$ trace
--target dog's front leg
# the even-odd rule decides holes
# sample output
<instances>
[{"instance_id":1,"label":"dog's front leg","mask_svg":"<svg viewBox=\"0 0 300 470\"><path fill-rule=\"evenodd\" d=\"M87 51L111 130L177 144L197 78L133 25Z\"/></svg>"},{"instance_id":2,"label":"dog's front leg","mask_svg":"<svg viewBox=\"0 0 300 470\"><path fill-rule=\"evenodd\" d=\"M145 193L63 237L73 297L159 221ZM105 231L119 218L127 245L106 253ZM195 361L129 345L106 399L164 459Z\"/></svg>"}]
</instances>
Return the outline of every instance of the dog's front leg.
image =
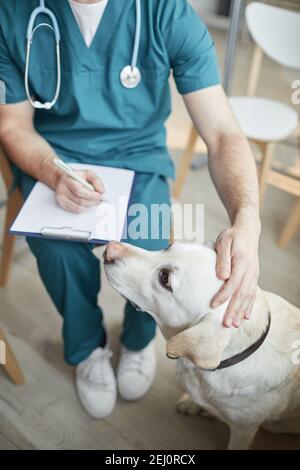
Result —
<instances>
[{"instance_id":1,"label":"dog's front leg","mask_svg":"<svg viewBox=\"0 0 300 470\"><path fill-rule=\"evenodd\" d=\"M254 425L245 427L241 427L234 425L230 425L230 441L228 446L228 450L248 450L250 447L256 433L260 425Z\"/></svg>"}]
</instances>

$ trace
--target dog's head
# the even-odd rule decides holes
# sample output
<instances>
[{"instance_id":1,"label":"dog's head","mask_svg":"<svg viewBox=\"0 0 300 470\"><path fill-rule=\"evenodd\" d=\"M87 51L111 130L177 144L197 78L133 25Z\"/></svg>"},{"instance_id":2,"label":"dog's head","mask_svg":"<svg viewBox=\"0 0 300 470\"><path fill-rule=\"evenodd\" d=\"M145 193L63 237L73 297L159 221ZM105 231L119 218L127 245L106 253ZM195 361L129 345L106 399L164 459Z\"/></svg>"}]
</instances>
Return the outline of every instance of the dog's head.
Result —
<instances>
[{"instance_id":1,"label":"dog's head","mask_svg":"<svg viewBox=\"0 0 300 470\"><path fill-rule=\"evenodd\" d=\"M167 354L172 357L187 357L195 364L204 368L214 368L220 363L223 350L229 341L229 332L222 324L223 315L226 308L226 304L213 311L211 301L223 283L216 276L215 268L216 256L215 251L206 246L187 244L175 243L165 250L158 252L150 252L125 244L110 242L104 254L104 262L106 274L110 283L118 292L135 305L138 309L149 312L157 322L167 340Z\"/></svg>"}]
</instances>

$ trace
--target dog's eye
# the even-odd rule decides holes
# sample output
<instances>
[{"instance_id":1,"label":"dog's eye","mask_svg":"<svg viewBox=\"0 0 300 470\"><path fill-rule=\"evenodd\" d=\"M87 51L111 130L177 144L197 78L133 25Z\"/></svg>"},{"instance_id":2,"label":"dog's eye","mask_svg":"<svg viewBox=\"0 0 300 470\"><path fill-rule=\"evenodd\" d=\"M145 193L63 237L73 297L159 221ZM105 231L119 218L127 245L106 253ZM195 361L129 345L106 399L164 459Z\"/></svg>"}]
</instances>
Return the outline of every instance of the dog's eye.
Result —
<instances>
[{"instance_id":1,"label":"dog's eye","mask_svg":"<svg viewBox=\"0 0 300 470\"><path fill-rule=\"evenodd\" d=\"M167 269L162 269L159 274L159 276L160 284L165 288L171 291L172 291L171 282L170 282L171 280L170 271L166 270Z\"/></svg>"}]
</instances>

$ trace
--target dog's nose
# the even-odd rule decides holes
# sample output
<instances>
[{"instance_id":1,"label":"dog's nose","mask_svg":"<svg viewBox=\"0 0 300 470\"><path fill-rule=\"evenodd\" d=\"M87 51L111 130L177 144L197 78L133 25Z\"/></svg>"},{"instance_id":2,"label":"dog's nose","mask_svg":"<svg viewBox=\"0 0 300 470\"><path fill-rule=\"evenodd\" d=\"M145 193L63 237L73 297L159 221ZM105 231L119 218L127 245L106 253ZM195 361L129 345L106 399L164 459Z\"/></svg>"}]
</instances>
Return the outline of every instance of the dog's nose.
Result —
<instances>
[{"instance_id":1,"label":"dog's nose","mask_svg":"<svg viewBox=\"0 0 300 470\"><path fill-rule=\"evenodd\" d=\"M117 242L109 242L106 249L104 253L104 263L107 264L112 263L121 258L124 256L124 247L121 243Z\"/></svg>"}]
</instances>

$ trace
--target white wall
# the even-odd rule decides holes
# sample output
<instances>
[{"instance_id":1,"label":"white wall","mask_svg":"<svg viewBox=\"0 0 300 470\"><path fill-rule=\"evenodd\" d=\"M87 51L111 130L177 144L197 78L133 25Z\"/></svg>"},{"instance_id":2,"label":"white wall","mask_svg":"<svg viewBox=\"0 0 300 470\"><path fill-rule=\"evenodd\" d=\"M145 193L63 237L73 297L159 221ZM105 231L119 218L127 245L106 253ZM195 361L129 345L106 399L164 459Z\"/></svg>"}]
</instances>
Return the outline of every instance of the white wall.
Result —
<instances>
[{"instance_id":1,"label":"white wall","mask_svg":"<svg viewBox=\"0 0 300 470\"><path fill-rule=\"evenodd\" d=\"M189 0L192 5L197 11L205 13L217 13L218 6L219 4L219 0Z\"/></svg>"}]
</instances>

